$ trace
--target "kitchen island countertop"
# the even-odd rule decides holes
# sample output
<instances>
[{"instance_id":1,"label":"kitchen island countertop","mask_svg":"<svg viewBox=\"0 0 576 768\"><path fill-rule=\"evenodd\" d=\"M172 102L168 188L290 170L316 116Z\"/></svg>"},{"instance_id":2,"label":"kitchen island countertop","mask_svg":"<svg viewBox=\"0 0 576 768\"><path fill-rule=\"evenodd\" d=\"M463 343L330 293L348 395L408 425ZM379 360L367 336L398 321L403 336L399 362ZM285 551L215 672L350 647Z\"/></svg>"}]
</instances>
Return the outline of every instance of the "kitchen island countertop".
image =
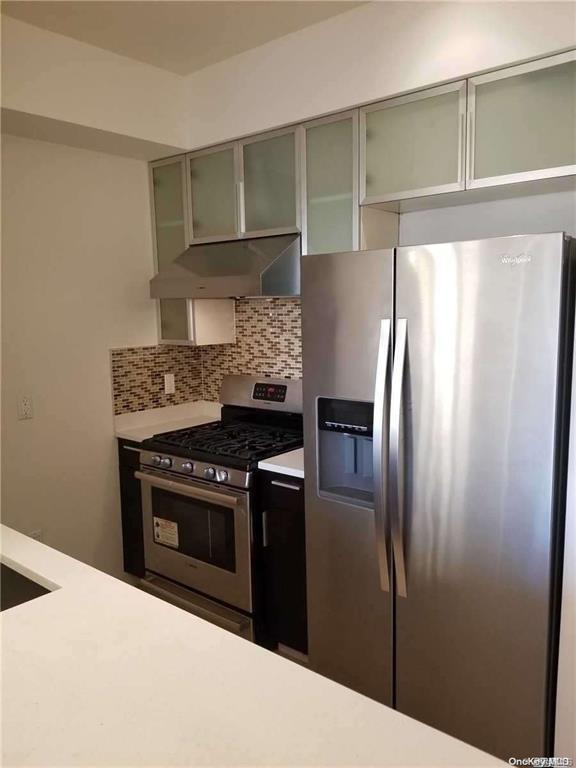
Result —
<instances>
[{"instance_id":1,"label":"kitchen island countertop","mask_svg":"<svg viewBox=\"0 0 576 768\"><path fill-rule=\"evenodd\" d=\"M21 534L2 525L1 557L5 564L55 591L2 613L3 721L3 765L130 766L397 766L494 766L503 764L495 758L356 693Z\"/></svg>"}]
</instances>

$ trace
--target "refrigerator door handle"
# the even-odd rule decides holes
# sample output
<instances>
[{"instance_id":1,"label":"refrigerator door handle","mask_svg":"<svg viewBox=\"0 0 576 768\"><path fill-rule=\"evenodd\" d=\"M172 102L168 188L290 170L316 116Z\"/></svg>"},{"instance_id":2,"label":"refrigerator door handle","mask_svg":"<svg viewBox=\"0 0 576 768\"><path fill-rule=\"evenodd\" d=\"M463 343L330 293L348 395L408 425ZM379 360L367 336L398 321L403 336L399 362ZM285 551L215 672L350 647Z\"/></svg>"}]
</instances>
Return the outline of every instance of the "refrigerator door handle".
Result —
<instances>
[{"instance_id":1,"label":"refrigerator door handle","mask_svg":"<svg viewBox=\"0 0 576 768\"><path fill-rule=\"evenodd\" d=\"M388 376L388 368L390 353L391 321L383 318L380 322L380 331L374 394L373 429L373 467L374 489L374 506L376 541L376 548L378 563L380 585L381 591L390 592L390 582L387 552L387 494L385 488L386 479L383 474L387 471L387 446L385 436L388 431L388 423L388 412L386 400L386 387Z\"/></svg>"},{"instance_id":2,"label":"refrigerator door handle","mask_svg":"<svg viewBox=\"0 0 576 768\"><path fill-rule=\"evenodd\" d=\"M397 595L407 598L407 584L403 538L402 501L402 492L400 476L402 458L401 453L401 431L402 405L407 342L407 319L398 319L396 327L396 339L392 377L390 408L389 470L390 508L391 533L395 570Z\"/></svg>"}]
</instances>

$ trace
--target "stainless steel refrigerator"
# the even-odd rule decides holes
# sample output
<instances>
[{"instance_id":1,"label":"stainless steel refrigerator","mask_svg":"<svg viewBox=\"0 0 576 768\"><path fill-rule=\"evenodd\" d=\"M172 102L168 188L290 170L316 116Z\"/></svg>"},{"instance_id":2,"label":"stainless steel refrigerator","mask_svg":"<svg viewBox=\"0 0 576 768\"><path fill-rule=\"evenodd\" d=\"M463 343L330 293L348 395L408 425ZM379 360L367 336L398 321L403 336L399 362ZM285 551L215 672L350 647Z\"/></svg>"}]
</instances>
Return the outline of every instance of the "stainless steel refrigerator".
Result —
<instances>
[{"instance_id":1,"label":"stainless steel refrigerator","mask_svg":"<svg viewBox=\"0 0 576 768\"><path fill-rule=\"evenodd\" d=\"M573 302L574 241L559 233L371 251L303 256L302 263L303 362L309 653L312 669L501 758L552 754L553 717L567 445L567 430Z\"/></svg>"}]
</instances>

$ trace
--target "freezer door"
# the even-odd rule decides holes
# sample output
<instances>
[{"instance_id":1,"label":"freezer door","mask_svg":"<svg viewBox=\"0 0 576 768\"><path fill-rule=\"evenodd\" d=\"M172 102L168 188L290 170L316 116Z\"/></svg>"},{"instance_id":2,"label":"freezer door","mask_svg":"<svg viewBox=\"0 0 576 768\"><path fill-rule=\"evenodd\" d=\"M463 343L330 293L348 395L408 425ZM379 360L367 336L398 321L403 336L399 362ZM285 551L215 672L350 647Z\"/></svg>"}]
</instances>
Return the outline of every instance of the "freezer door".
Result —
<instances>
[{"instance_id":1,"label":"freezer door","mask_svg":"<svg viewBox=\"0 0 576 768\"><path fill-rule=\"evenodd\" d=\"M554 517L555 431L563 259L563 235L552 234L397 249L397 324L406 319L406 352L403 393L403 454L399 529L403 550L396 559L400 586L405 575L405 597L397 597L396 617L397 669L397 706L400 711L502 758L545 755L548 633Z\"/></svg>"},{"instance_id":2,"label":"freezer door","mask_svg":"<svg viewBox=\"0 0 576 768\"><path fill-rule=\"evenodd\" d=\"M393 251L367 251L302 257L302 302L307 566L309 657L313 670L389 705L392 701L392 608L388 580L389 554L385 534L383 499L379 499L378 483L383 496L386 440L380 441L380 429L361 431L375 417L377 427L387 420L387 399L389 395L386 381L393 288ZM328 426L320 435L323 445L319 446L317 425L319 416L324 424L345 426ZM320 479L318 465L319 452L326 451L323 467L324 477ZM371 461L376 450L376 476L383 475L374 483ZM335 462L342 462L342 472L339 478ZM376 513L372 499L376 485Z\"/></svg>"}]
</instances>

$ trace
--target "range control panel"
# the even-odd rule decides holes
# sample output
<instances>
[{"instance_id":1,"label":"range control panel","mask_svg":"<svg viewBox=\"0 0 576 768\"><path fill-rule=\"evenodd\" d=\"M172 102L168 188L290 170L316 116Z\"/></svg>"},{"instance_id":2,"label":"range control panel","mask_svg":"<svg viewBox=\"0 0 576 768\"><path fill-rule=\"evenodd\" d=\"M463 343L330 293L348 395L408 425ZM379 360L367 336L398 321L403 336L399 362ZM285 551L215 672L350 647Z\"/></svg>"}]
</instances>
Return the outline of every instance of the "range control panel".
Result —
<instances>
[{"instance_id":1,"label":"range control panel","mask_svg":"<svg viewBox=\"0 0 576 768\"><path fill-rule=\"evenodd\" d=\"M255 400L259 400L271 402L286 402L287 385L274 384L262 382L259 382L254 385L252 398Z\"/></svg>"}]
</instances>

